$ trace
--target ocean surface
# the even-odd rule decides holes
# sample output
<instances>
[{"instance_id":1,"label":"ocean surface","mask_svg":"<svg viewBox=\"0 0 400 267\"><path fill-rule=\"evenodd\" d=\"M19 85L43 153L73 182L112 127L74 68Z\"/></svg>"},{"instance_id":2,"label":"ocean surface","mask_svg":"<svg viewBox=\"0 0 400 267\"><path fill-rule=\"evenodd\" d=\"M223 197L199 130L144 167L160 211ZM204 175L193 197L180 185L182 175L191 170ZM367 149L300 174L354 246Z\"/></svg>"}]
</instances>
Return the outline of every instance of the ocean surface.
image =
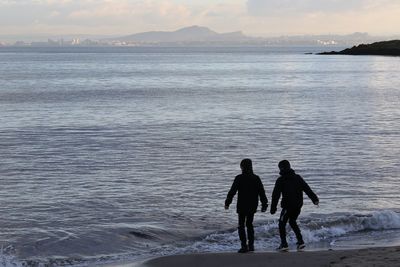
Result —
<instances>
[{"instance_id":1,"label":"ocean surface","mask_svg":"<svg viewBox=\"0 0 400 267\"><path fill-rule=\"evenodd\" d=\"M332 49L317 47L245 47L240 48L0 48L0 266L93 266L179 253L236 251L239 246L236 228L235 200L230 210L224 210L224 200L234 178L240 172L239 163L245 157L252 158L255 172L262 178L269 201L278 173L277 162L287 158L320 197L320 207L315 207L307 197L299 220L308 249L339 249L356 247L400 245L400 98L400 57L325 55L304 54ZM279 244L277 226L278 215L258 212L255 217L257 250L272 250ZM291 249L295 240L290 231Z\"/></svg>"}]
</instances>

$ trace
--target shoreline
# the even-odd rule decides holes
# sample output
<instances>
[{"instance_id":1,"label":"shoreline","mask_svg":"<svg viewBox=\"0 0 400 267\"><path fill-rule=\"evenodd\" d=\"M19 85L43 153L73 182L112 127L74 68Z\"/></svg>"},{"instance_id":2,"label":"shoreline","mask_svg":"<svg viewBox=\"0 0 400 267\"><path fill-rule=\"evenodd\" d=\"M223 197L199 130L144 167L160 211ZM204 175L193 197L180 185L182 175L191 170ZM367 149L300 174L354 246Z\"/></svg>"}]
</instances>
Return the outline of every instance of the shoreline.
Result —
<instances>
[{"instance_id":1,"label":"shoreline","mask_svg":"<svg viewBox=\"0 0 400 267\"><path fill-rule=\"evenodd\" d=\"M108 267L162 267L166 266L183 267L189 266L196 267L233 267L282 266L280 267L290 266L305 267L310 266L317 267L330 266L334 267L345 266L400 266L400 246L394 246L392 247L383 247L343 250L339 250L303 251L299 252L295 251L285 252L258 252L241 254L233 252L217 253L187 254L156 257L142 262L130 262L104 265Z\"/></svg>"}]
</instances>

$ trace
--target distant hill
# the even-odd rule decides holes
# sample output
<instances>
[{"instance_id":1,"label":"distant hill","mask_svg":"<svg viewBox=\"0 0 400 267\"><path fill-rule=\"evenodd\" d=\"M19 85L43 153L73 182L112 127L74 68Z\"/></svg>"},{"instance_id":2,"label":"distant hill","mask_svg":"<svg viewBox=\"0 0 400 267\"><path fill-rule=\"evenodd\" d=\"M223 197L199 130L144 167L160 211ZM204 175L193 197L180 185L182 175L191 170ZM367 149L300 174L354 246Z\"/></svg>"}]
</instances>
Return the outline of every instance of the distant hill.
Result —
<instances>
[{"instance_id":1,"label":"distant hill","mask_svg":"<svg viewBox=\"0 0 400 267\"><path fill-rule=\"evenodd\" d=\"M400 56L400 40L392 40L390 41L377 42L370 44L361 44L357 46L353 46L352 48L348 48L338 52L335 51L319 53L322 55L336 55L340 54L345 55L377 55L396 56Z\"/></svg>"},{"instance_id":2,"label":"distant hill","mask_svg":"<svg viewBox=\"0 0 400 267\"><path fill-rule=\"evenodd\" d=\"M370 43L385 39L375 37L371 36L367 33L362 33L358 32L346 35L306 35L290 36L268 37L251 37L244 34L240 31L221 33L212 30L206 27L198 26L191 26L172 31L152 31L133 34L125 36L103 39L102 41L106 43L116 43L122 45L132 45L157 46L164 45L168 46L173 45L173 46L210 45L249 45L274 46L279 45L330 46L341 46L343 47L363 43ZM385 40L396 39L398 37L393 37Z\"/></svg>"},{"instance_id":3,"label":"distant hill","mask_svg":"<svg viewBox=\"0 0 400 267\"><path fill-rule=\"evenodd\" d=\"M194 26L187 27L174 31L153 31L140 33L114 38L112 40L123 42L153 43L168 43L191 42L239 42L253 40L258 38L246 37L243 33L239 31L235 32L223 33L218 33L213 31L206 27Z\"/></svg>"}]
</instances>

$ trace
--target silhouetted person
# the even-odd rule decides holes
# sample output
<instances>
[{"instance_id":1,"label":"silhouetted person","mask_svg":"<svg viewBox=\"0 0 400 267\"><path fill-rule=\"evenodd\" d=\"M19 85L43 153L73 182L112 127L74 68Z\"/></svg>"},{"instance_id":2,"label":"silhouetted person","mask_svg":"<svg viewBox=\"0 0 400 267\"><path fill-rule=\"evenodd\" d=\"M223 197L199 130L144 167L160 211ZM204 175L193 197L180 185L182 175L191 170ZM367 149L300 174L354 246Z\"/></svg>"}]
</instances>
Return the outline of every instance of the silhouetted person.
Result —
<instances>
[{"instance_id":1,"label":"silhouetted person","mask_svg":"<svg viewBox=\"0 0 400 267\"><path fill-rule=\"evenodd\" d=\"M263 185L260 178L253 173L252 162L250 159L243 159L240 164L242 174L236 176L225 201L225 209L228 209L236 192L238 192L237 204L238 222L238 232L241 243L241 247L238 252L243 253L250 251L254 251L254 233L253 224L254 214L256 213L259 199L261 200L262 206L261 211L265 212L268 206L268 202ZM247 228L247 239L246 236L245 225ZM246 242L248 237L248 243Z\"/></svg>"},{"instance_id":2,"label":"silhouetted person","mask_svg":"<svg viewBox=\"0 0 400 267\"><path fill-rule=\"evenodd\" d=\"M271 214L275 214L280 196L282 195L281 205L282 209L279 221L279 228L281 243L277 250L284 251L288 251L288 244L286 240L286 225L288 221L296 236L297 240L297 249L301 251L305 246L300 229L296 221L301 211L303 203L303 193L304 191L316 206L320 202L317 196L310 188L300 175L297 175L290 165L289 161L283 160L278 164L280 171L280 176L276 181L272 196L271 211L270 209Z\"/></svg>"}]
</instances>

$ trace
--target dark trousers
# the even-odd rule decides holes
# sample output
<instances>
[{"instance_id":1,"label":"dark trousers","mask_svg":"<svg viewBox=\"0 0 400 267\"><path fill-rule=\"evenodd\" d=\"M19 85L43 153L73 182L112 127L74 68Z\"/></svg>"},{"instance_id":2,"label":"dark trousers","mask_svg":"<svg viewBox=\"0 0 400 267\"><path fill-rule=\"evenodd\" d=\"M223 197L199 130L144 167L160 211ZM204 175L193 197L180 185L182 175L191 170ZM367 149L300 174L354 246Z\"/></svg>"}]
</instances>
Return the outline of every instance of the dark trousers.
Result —
<instances>
[{"instance_id":1,"label":"dark trousers","mask_svg":"<svg viewBox=\"0 0 400 267\"><path fill-rule=\"evenodd\" d=\"M281 244L287 245L286 236L286 225L289 220L289 224L294 232L296 236L298 243L303 243L303 240L299 226L298 226L296 221L301 211L301 208L291 209L289 209L283 208L281 212L280 218L279 221L279 229L281 241Z\"/></svg>"},{"instance_id":2,"label":"dark trousers","mask_svg":"<svg viewBox=\"0 0 400 267\"><path fill-rule=\"evenodd\" d=\"M254 229L253 227L254 213L244 214L239 212L238 217L238 232L242 247L246 247L247 245L247 240L248 238L248 244L253 246L254 242ZM247 237L246 239L246 233L245 226L247 229Z\"/></svg>"}]
</instances>

